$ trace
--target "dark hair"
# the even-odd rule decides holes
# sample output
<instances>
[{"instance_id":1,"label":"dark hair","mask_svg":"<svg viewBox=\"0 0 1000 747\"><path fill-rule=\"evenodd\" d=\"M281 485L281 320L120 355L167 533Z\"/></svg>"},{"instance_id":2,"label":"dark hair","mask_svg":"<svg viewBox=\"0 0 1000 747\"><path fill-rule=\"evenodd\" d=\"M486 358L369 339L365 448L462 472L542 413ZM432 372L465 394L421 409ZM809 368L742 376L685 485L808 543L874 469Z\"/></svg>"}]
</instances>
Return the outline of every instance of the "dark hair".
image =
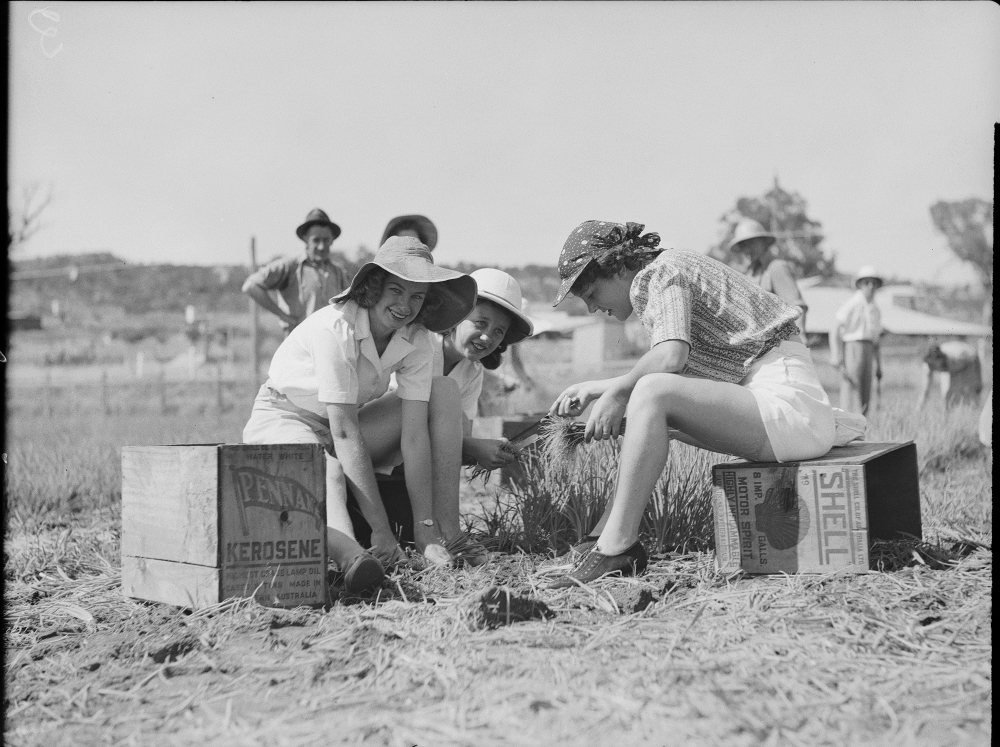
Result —
<instances>
[{"instance_id":1,"label":"dark hair","mask_svg":"<svg viewBox=\"0 0 1000 747\"><path fill-rule=\"evenodd\" d=\"M574 282L569 291L575 295L579 295L598 278L609 278L619 274L623 270L631 271L641 269L647 265L660 254L663 250L651 251L645 247L619 246L606 254L602 257L591 260Z\"/></svg>"},{"instance_id":2,"label":"dark hair","mask_svg":"<svg viewBox=\"0 0 1000 747\"><path fill-rule=\"evenodd\" d=\"M427 294L420 310L414 322L423 325L425 319L443 305L444 301L437 291L435 284L429 284Z\"/></svg>"},{"instance_id":3,"label":"dark hair","mask_svg":"<svg viewBox=\"0 0 1000 747\"><path fill-rule=\"evenodd\" d=\"M347 300L354 300L360 308L371 309L381 297L386 282L391 275L386 269L375 266L357 284L347 296ZM420 309L413 323L423 324L426 318L442 305L443 300L435 288L435 284L429 283L427 292Z\"/></svg>"},{"instance_id":4,"label":"dark hair","mask_svg":"<svg viewBox=\"0 0 1000 747\"><path fill-rule=\"evenodd\" d=\"M495 350L478 361L488 370L495 370L501 365L502 359L502 354L507 351L508 345L506 342L500 342Z\"/></svg>"},{"instance_id":5,"label":"dark hair","mask_svg":"<svg viewBox=\"0 0 1000 747\"><path fill-rule=\"evenodd\" d=\"M932 344L927 351L923 360L932 370L939 371L943 371L947 369L948 363L947 355L943 352L938 344Z\"/></svg>"},{"instance_id":6,"label":"dark hair","mask_svg":"<svg viewBox=\"0 0 1000 747\"><path fill-rule=\"evenodd\" d=\"M375 305L381 296L385 281L389 275L387 271L379 267L373 267L356 285L347 296L347 300L354 300L360 308L369 309Z\"/></svg>"}]
</instances>

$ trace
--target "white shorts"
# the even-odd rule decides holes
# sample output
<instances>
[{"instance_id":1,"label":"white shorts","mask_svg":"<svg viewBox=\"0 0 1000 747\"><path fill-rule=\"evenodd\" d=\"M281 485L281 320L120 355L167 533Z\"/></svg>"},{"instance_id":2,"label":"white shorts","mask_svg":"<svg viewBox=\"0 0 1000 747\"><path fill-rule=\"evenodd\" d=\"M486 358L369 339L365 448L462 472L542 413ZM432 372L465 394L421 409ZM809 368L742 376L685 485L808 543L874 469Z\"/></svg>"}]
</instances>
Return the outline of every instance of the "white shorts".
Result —
<instances>
[{"instance_id":1,"label":"white shorts","mask_svg":"<svg viewBox=\"0 0 1000 747\"><path fill-rule=\"evenodd\" d=\"M834 445L836 430L835 416L827 394L818 380L809 351L800 341L785 340L754 363L740 385L750 389L755 398L773 451L778 462L798 461L815 458L826 454Z\"/></svg>"},{"instance_id":2,"label":"white shorts","mask_svg":"<svg viewBox=\"0 0 1000 747\"><path fill-rule=\"evenodd\" d=\"M315 414L294 405L282 394L264 384L260 389L254 403L251 416L243 431L243 444L316 443L323 445L329 453L333 454L333 442L328 421Z\"/></svg>"},{"instance_id":3,"label":"white shorts","mask_svg":"<svg viewBox=\"0 0 1000 747\"><path fill-rule=\"evenodd\" d=\"M336 454L328 420L295 405L284 395L265 384L260 389L254 403L251 416L243 431L243 443L251 444L304 443L320 443L330 455ZM401 450L397 449L395 453L373 467L377 474L391 474L395 466L403 463ZM391 393L382 396L396 396Z\"/></svg>"}]
</instances>

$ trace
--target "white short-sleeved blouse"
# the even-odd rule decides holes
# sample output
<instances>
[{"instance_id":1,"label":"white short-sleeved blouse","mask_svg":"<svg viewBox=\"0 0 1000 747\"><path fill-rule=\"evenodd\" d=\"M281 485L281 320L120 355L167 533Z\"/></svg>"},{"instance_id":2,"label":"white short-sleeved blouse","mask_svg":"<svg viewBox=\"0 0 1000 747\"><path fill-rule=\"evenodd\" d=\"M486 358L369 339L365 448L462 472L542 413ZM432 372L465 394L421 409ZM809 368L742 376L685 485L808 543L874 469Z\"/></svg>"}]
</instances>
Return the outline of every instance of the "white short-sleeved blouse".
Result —
<instances>
[{"instance_id":1,"label":"white short-sleeved blouse","mask_svg":"<svg viewBox=\"0 0 1000 747\"><path fill-rule=\"evenodd\" d=\"M368 310L360 308L353 300L322 308L308 317L295 328L277 349L270 364L268 385L284 394L293 404L326 418L326 404L353 404L360 406L384 394L388 389L390 378L395 373L398 396L403 399L429 401L433 373L434 335L422 326L412 324L394 333L381 357L377 353L370 327Z\"/></svg>"}]
</instances>

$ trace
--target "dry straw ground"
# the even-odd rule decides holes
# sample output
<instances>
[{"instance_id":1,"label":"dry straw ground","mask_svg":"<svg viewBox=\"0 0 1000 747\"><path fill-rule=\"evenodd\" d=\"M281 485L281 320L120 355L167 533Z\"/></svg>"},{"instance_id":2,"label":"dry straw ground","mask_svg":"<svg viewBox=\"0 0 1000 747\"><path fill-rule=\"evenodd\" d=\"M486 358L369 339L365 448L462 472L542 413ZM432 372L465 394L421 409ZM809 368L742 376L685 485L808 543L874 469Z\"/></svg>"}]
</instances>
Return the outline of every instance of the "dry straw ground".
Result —
<instances>
[{"instance_id":1,"label":"dry straw ground","mask_svg":"<svg viewBox=\"0 0 1000 747\"><path fill-rule=\"evenodd\" d=\"M492 530L496 559L478 570L398 572L373 599L341 599L328 611L267 609L239 599L196 613L122 598L119 566L120 510L119 447L124 444L236 441L246 413L237 410L222 416L16 417L9 423L5 549L5 742L14 745L545 745L908 745L989 744L991 732L992 457L976 445L974 409L911 415L912 390L888 391L873 421L873 438L917 438L920 460L925 540L876 548L882 572L857 576L723 577L714 572L704 482L686 482L693 467L713 460L677 450L674 479L661 487L662 512L648 515L645 540L656 551L649 572L637 580L600 581L588 588L546 591L553 547L560 548L586 523L586 496L548 493L538 473L538 489L487 500L466 489L470 518ZM597 501L613 479L583 479ZM607 451L583 461L592 466L614 456Z\"/></svg>"}]
</instances>

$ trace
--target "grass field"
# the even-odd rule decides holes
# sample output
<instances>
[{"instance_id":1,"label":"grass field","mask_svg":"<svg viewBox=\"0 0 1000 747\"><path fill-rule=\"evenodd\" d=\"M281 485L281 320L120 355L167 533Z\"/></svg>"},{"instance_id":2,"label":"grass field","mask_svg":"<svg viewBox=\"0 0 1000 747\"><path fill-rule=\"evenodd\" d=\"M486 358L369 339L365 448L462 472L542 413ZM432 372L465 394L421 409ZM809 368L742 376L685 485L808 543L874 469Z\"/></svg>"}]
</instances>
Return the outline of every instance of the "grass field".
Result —
<instances>
[{"instance_id":1,"label":"grass field","mask_svg":"<svg viewBox=\"0 0 1000 747\"><path fill-rule=\"evenodd\" d=\"M660 509L647 518L645 541L654 554L649 572L637 579L599 581L588 588L546 591L553 549L573 540L613 485L613 476L584 480L572 510L547 464L535 465L534 490L488 496L478 483L463 486L463 506L499 553L492 562L476 570L401 570L371 599L339 599L330 610L272 610L238 599L198 613L123 598L120 586L120 447L127 444L237 442L250 407L188 403L167 415L37 410L30 401L9 402L5 483L5 742L15 745L553 745L935 745L991 743L992 456L975 440L977 411L972 407L945 413L936 402L919 416L913 414L912 372L900 363L887 365L886 390L871 420L869 440L914 439L918 446L924 539L875 548L880 572L866 575L748 577L714 572L706 469L713 459L678 446L673 456L673 478L662 483ZM572 380L560 353L539 353L526 361L539 382ZM589 462L590 469L613 470L614 448ZM543 390L526 396L532 410L554 392Z\"/></svg>"}]
</instances>

